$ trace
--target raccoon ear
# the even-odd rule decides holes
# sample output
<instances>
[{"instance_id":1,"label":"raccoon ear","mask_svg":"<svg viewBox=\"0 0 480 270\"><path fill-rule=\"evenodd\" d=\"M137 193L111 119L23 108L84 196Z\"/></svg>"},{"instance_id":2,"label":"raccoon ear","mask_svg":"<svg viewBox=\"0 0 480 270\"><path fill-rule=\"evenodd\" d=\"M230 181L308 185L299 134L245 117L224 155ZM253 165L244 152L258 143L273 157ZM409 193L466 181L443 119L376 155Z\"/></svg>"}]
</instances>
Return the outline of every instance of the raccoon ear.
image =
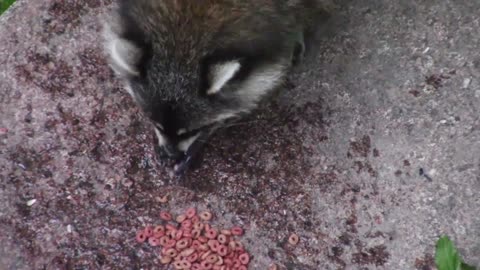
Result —
<instances>
[{"instance_id":1,"label":"raccoon ear","mask_svg":"<svg viewBox=\"0 0 480 270\"><path fill-rule=\"evenodd\" d=\"M237 73L241 69L241 65L240 61L236 60L232 60L224 62L215 64L210 68L208 76L209 84L207 91L206 90L207 95L213 95L221 91L225 84L229 82Z\"/></svg>"},{"instance_id":2,"label":"raccoon ear","mask_svg":"<svg viewBox=\"0 0 480 270\"><path fill-rule=\"evenodd\" d=\"M111 29L110 25L104 25L104 36L106 40L105 48L109 57L109 63L113 70L120 76L126 78L130 78L139 76L140 74L139 66L142 60L143 54L142 49L138 47L132 42L121 37Z\"/></svg>"}]
</instances>

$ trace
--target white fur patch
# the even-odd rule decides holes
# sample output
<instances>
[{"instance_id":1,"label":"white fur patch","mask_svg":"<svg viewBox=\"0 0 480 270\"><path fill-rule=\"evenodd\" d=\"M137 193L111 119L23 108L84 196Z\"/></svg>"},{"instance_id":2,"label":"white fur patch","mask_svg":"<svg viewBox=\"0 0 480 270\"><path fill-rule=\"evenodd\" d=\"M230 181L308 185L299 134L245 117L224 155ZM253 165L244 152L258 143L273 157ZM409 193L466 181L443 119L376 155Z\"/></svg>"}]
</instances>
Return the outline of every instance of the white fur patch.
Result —
<instances>
[{"instance_id":1,"label":"white fur patch","mask_svg":"<svg viewBox=\"0 0 480 270\"><path fill-rule=\"evenodd\" d=\"M103 23L103 36L105 41L104 46L106 53L110 56L109 63L112 68L118 75L123 76L137 76L139 73L135 66L141 54L141 50L134 45L130 42L119 37L117 33L120 29L114 29L114 27L119 28L118 24L111 25L107 23Z\"/></svg>"},{"instance_id":2,"label":"white fur patch","mask_svg":"<svg viewBox=\"0 0 480 270\"><path fill-rule=\"evenodd\" d=\"M256 70L241 84L240 88L236 91L236 95L246 103L245 105L252 109L261 98L263 96L281 84L283 80L282 80L285 73L286 66L280 63L276 64L270 65L260 69Z\"/></svg>"},{"instance_id":3,"label":"white fur patch","mask_svg":"<svg viewBox=\"0 0 480 270\"><path fill-rule=\"evenodd\" d=\"M207 94L210 95L214 94L220 91L227 82L237 73L241 66L238 61L231 61L220 64L214 66L211 72L211 87L207 90Z\"/></svg>"},{"instance_id":4,"label":"white fur patch","mask_svg":"<svg viewBox=\"0 0 480 270\"><path fill-rule=\"evenodd\" d=\"M213 123L223 121L234 117L238 114L234 112L226 112L221 114L220 114L215 117L213 121L210 121Z\"/></svg>"},{"instance_id":5,"label":"white fur patch","mask_svg":"<svg viewBox=\"0 0 480 270\"><path fill-rule=\"evenodd\" d=\"M136 97L133 90L129 84L126 84L124 87L127 92L134 98L136 98Z\"/></svg>"},{"instance_id":6,"label":"white fur patch","mask_svg":"<svg viewBox=\"0 0 480 270\"><path fill-rule=\"evenodd\" d=\"M139 74L138 70L134 66L138 56L139 49L129 42L125 40L121 39L117 39L110 42L109 50L112 63L111 62L112 67L118 74L123 75L138 76Z\"/></svg>"},{"instance_id":7,"label":"white fur patch","mask_svg":"<svg viewBox=\"0 0 480 270\"><path fill-rule=\"evenodd\" d=\"M166 140L159 130L157 129L159 128L154 128L155 133L158 139L158 144L159 146L163 146L165 145L167 141Z\"/></svg>"},{"instance_id":8,"label":"white fur patch","mask_svg":"<svg viewBox=\"0 0 480 270\"><path fill-rule=\"evenodd\" d=\"M177 135L181 135L186 133L188 131L186 129L182 128L177 131Z\"/></svg>"},{"instance_id":9,"label":"white fur patch","mask_svg":"<svg viewBox=\"0 0 480 270\"><path fill-rule=\"evenodd\" d=\"M197 135L191 137L180 142L177 147L181 151L186 152L188 149L192 144L199 136L201 134L197 134Z\"/></svg>"}]
</instances>

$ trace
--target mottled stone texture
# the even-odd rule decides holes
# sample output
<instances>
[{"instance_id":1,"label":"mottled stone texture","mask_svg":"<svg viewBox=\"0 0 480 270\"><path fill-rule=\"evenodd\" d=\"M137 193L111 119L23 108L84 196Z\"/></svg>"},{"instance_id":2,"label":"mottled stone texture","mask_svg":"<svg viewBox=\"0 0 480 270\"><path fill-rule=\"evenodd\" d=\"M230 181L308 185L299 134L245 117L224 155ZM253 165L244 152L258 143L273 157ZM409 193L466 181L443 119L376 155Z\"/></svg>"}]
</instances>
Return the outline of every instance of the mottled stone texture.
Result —
<instances>
[{"instance_id":1,"label":"mottled stone texture","mask_svg":"<svg viewBox=\"0 0 480 270\"><path fill-rule=\"evenodd\" d=\"M191 204L217 212L217 223L224 225L241 224L248 230L244 241L253 258L253 269L263 269L273 260L286 269L433 269L434 243L440 234L449 234L468 263L480 266L480 38L479 1L463 0L400 1L392 0L342 1L343 7L326 26L311 55L292 77L291 84L276 100L242 123L222 131L209 143L203 167L188 175L182 185L172 185L165 168L156 162L152 147L153 135L149 125L112 75L101 52L99 21L112 6L109 0L19 0L0 20L0 269L159 269L156 249L134 243L134 234L138 227L158 220L159 211L167 208L177 211ZM300 245L292 249L284 241L292 231L301 236ZM167 194L172 198L168 207L157 202L157 198ZM32 206L26 204L32 199L37 199Z\"/></svg>"}]
</instances>

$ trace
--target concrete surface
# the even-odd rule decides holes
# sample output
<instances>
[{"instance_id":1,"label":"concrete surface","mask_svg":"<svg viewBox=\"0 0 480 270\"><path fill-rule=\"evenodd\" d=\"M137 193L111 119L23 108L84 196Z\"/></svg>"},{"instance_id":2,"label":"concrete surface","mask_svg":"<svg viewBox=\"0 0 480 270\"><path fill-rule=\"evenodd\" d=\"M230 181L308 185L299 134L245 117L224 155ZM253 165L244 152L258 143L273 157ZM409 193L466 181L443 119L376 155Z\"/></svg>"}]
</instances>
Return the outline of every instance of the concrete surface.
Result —
<instances>
[{"instance_id":1,"label":"concrete surface","mask_svg":"<svg viewBox=\"0 0 480 270\"><path fill-rule=\"evenodd\" d=\"M254 258L252 269L265 269L273 260L287 269L433 269L434 245L440 234L449 234L468 263L480 266L480 36L479 1L455 0L408 1L374 0L343 1L344 9L334 16L316 47L318 54L311 56L292 78L292 85L274 102L241 124L220 132L209 145L202 168L188 176L183 186L171 185L165 169L156 163L152 147L152 131L127 95L119 89L100 52L98 21L113 4L107 0L20 0L0 21L0 269L160 269L154 249L134 243L135 230L145 224L158 221L158 212L165 208L155 199L166 194L172 198L168 209L178 210L193 205L217 212L219 224L240 224L248 228L244 242ZM286 238L292 231L301 235L301 243L295 249L285 245ZM26 204L36 198L32 206Z\"/></svg>"}]
</instances>

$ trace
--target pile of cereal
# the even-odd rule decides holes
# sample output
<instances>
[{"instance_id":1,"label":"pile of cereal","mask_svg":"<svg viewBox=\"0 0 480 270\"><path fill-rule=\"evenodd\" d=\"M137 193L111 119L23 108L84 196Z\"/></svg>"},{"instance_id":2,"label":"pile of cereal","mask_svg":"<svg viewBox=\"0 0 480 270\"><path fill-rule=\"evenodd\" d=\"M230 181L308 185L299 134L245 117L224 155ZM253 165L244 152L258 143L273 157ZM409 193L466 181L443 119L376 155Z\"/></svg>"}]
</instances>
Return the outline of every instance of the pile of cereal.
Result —
<instances>
[{"instance_id":1,"label":"pile of cereal","mask_svg":"<svg viewBox=\"0 0 480 270\"><path fill-rule=\"evenodd\" d=\"M139 243L147 242L152 246L162 247L159 257L162 264L172 264L175 269L208 270L208 269L217 270L247 270L250 260L250 256L245 250L243 246L236 238L243 235L243 229L240 227L235 227L228 229L217 230L208 223L212 218L212 214L207 211L197 214L196 208L189 208L184 214L178 215L174 220L170 213L164 212L160 213L160 218L165 221L165 225L148 226L137 232L136 239Z\"/></svg>"}]
</instances>

